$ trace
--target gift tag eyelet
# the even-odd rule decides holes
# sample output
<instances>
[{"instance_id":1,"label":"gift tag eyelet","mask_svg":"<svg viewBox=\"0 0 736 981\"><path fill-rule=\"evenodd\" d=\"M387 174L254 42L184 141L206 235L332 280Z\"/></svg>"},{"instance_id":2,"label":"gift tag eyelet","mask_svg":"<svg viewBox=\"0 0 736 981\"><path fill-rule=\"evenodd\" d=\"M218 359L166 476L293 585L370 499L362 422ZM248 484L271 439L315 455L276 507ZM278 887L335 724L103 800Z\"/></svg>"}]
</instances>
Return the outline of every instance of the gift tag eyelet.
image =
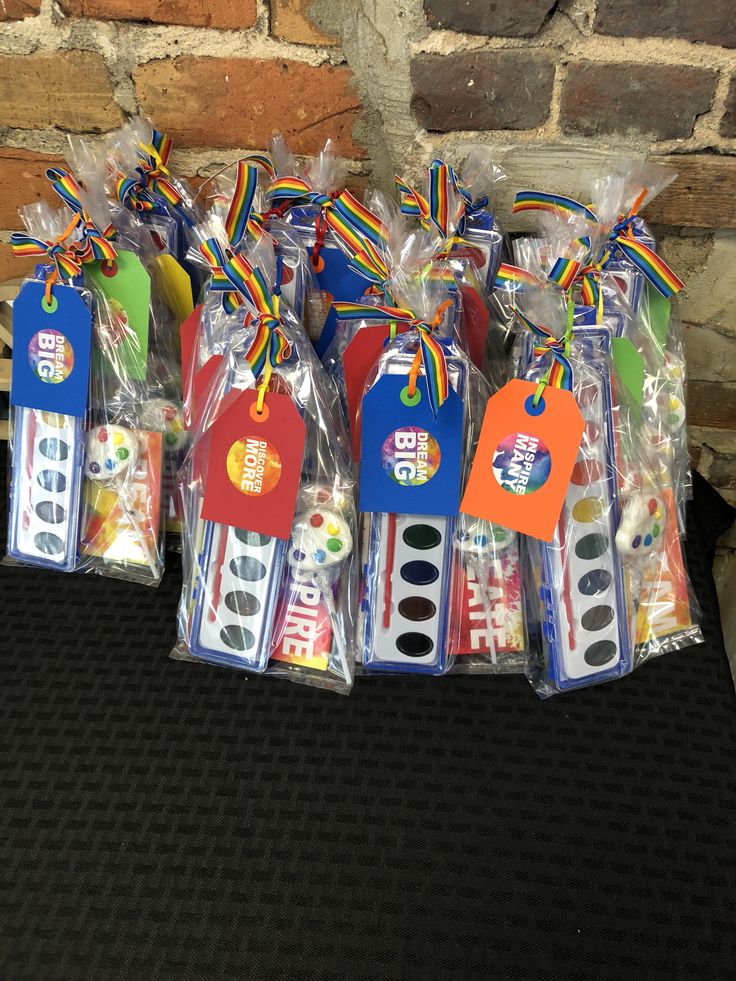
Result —
<instances>
[{"instance_id":1,"label":"gift tag eyelet","mask_svg":"<svg viewBox=\"0 0 736 981\"><path fill-rule=\"evenodd\" d=\"M408 407L413 407L419 404L421 400L421 393L418 387L415 391L413 396L409 394L409 388L407 384L400 392L400 396L402 403Z\"/></svg>"},{"instance_id":2,"label":"gift tag eyelet","mask_svg":"<svg viewBox=\"0 0 736 981\"><path fill-rule=\"evenodd\" d=\"M527 414L536 417L540 416L545 411L546 405L543 397L541 397L536 405L534 403L535 396L529 396L524 403L524 407Z\"/></svg>"}]
</instances>

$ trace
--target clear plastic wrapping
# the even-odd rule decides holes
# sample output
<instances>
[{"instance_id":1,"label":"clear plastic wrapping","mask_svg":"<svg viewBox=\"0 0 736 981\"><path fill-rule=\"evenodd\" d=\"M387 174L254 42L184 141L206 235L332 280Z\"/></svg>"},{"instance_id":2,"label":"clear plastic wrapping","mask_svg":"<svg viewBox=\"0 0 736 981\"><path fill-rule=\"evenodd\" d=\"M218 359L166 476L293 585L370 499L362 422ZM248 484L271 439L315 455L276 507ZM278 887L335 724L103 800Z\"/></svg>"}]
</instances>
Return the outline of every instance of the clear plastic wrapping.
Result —
<instances>
[{"instance_id":1,"label":"clear plastic wrapping","mask_svg":"<svg viewBox=\"0 0 736 981\"><path fill-rule=\"evenodd\" d=\"M106 135L105 140L107 163L107 193L125 211L132 213L147 225L152 238L161 250L173 255L179 262L184 262L188 246L186 231L202 217L198 204L187 183L171 173L168 164L173 142L143 118L139 116L130 119L120 128Z\"/></svg>"},{"instance_id":2,"label":"clear plastic wrapping","mask_svg":"<svg viewBox=\"0 0 736 981\"><path fill-rule=\"evenodd\" d=\"M523 670L526 646L517 535L465 516L376 512L362 515L362 554L363 588L361 611L362 662L366 671L443 674L449 671L468 672ZM449 387L460 398L461 485L471 462L489 387L457 341L457 322L463 301L450 276L450 294L443 279L435 279L425 262L423 275L409 272L416 264L393 267L389 289L402 305L430 324L443 352ZM387 375L410 376L416 369L421 334L411 329L394 337L382 350L366 380L365 395ZM352 338L362 330L388 331L390 317L386 321L350 322L345 326ZM434 455L443 451L431 449L427 453L429 472L437 465ZM406 263L413 250L404 248L402 256Z\"/></svg>"},{"instance_id":3,"label":"clear plastic wrapping","mask_svg":"<svg viewBox=\"0 0 736 981\"><path fill-rule=\"evenodd\" d=\"M181 518L174 486L175 475L182 461L187 437L183 416L181 393L181 354L179 338L180 325L193 308L192 282L173 254L168 240L154 232L143 211L122 206L119 198L106 196L112 189L106 185L110 170L109 150L103 143L82 138L71 138L70 156L76 171L84 182L86 198L92 201L93 212L115 229L115 242L120 251L131 253L138 257L150 281L146 361L147 400L140 419L144 428L161 433L164 451L162 504L168 548L180 549Z\"/></svg>"},{"instance_id":4,"label":"clear plastic wrapping","mask_svg":"<svg viewBox=\"0 0 736 981\"><path fill-rule=\"evenodd\" d=\"M309 257L309 274L305 277L304 324L319 356L323 356L333 340L337 322L332 303L336 301L358 301L365 290L365 280L350 262L354 251L353 246L358 238L365 235L375 244L380 231L376 220L345 187L347 164L333 156L331 140L318 155L298 161L289 151L282 137L272 140L271 152L278 176L269 190L271 213L283 217L293 227Z\"/></svg>"},{"instance_id":5,"label":"clear plastic wrapping","mask_svg":"<svg viewBox=\"0 0 736 981\"><path fill-rule=\"evenodd\" d=\"M654 653L699 641L698 613L685 568L676 506L669 472L648 437L640 406L629 389L630 379L618 369L612 352L618 332L616 317L606 316L596 325L594 309L579 308L575 315L569 355L574 381L573 393L585 419L585 430L560 518L551 544L527 538L525 549L525 571L530 611L536 642L528 673L539 694L546 695L623 676ZM551 319L554 336L564 335L564 297L547 293L543 301L538 300L535 315ZM545 358L532 360L523 377L539 381L548 365ZM526 340L527 364L531 347Z\"/></svg>"},{"instance_id":6,"label":"clear plastic wrapping","mask_svg":"<svg viewBox=\"0 0 736 981\"><path fill-rule=\"evenodd\" d=\"M272 368L269 392L289 396L307 428L295 511L289 540L201 517L208 463L208 442L233 390L254 390L257 380L246 355L251 351L257 328L250 322L248 302L221 324L217 369L195 407L191 447L179 476L185 518L184 583L179 613L179 643L174 653L345 692L351 688L354 675L354 617L357 589L356 528L352 468L337 395L314 354L302 326L285 302L278 304L279 327L291 346L287 357ZM277 263L262 241L259 254L264 263L266 280L272 285Z\"/></svg>"},{"instance_id":7,"label":"clear plastic wrapping","mask_svg":"<svg viewBox=\"0 0 736 981\"><path fill-rule=\"evenodd\" d=\"M79 416L16 405L13 411L10 520L8 556L18 561L69 571L91 571L157 585L163 572L163 536L161 500L162 433L146 428L144 417L149 397L140 333L132 328L124 307L100 289L93 273L116 275L119 253L112 259L84 261L86 287L80 275L71 280L58 279L52 266L40 266L26 284L40 284L50 297L49 311L53 316L60 302L63 310L73 309L75 293L91 313L91 351L89 359L89 385L82 393L85 414ZM24 209L22 216L30 235L45 241L58 241L70 215L39 205ZM74 372L75 354L70 341L54 327L55 319L47 332L60 342L53 354L61 382ZM87 212L66 240L67 244L77 242L81 252L90 229L102 241ZM44 365L45 337L35 336L31 362L37 374ZM81 193L66 172L54 171L50 175L57 182L62 176L77 195ZM144 367L142 372L130 372L133 364Z\"/></svg>"}]
</instances>

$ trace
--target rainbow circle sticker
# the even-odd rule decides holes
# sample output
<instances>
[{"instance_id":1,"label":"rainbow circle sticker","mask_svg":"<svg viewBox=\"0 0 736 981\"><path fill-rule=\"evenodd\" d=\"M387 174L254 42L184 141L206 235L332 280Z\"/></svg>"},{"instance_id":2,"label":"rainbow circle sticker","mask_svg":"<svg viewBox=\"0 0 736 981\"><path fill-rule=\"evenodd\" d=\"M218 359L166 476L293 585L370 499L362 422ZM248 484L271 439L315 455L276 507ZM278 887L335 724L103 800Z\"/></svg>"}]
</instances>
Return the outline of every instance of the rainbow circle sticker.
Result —
<instances>
[{"instance_id":1,"label":"rainbow circle sticker","mask_svg":"<svg viewBox=\"0 0 736 981\"><path fill-rule=\"evenodd\" d=\"M406 426L392 432L384 441L381 451L381 458L383 467L388 476L397 483L403 486L417 486L425 484L435 475L440 465L441 455L438 441L429 433L420 427Z\"/></svg>"},{"instance_id":2,"label":"rainbow circle sticker","mask_svg":"<svg viewBox=\"0 0 736 981\"><path fill-rule=\"evenodd\" d=\"M32 370L39 379L45 383L52 384L58 384L66 380L72 371L74 364L73 348L65 335L56 329L48 328L35 333L30 340L28 347L28 358Z\"/></svg>"},{"instance_id":3,"label":"rainbow circle sticker","mask_svg":"<svg viewBox=\"0 0 736 981\"><path fill-rule=\"evenodd\" d=\"M546 446L538 437L526 433L518 432L507 436L499 443L494 453L492 466L495 479L504 490L517 495L530 494L542 487L549 477L551 464L550 453Z\"/></svg>"},{"instance_id":4,"label":"rainbow circle sticker","mask_svg":"<svg viewBox=\"0 0 736 981\"><path fill-rule=\"evenodd\" d=\"M226 466L229 479L241 493L254 497L261 497L273 490L280 480L282 467L280 456L276 450L268 441L252 437L246 437L233 443L227 455Z\"/></svg>"}]
</instances>

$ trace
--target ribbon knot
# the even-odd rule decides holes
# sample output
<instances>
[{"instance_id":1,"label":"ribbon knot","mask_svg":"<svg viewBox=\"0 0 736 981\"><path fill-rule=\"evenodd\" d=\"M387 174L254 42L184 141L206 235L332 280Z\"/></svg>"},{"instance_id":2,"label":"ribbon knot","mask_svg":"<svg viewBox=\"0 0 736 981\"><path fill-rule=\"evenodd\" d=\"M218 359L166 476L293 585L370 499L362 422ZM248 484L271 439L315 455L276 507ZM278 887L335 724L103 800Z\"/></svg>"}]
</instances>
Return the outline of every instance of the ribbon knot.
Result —
<instances>
[{"instance_id":1,"label":"ribbon knot","mask_svg":"<svg viewBox=\"0 0 736 981\"><path fill-rule=\"evenodd\" d=\"M470 197L468 193L460 188L460 184L453 168L440 159L435 159L428 169L428 193L426 198L420 193L412 188L398 176L394 179L400 193L400 209L402 214L417 218L424 229L429 231L433 226L443 239L448 239L455 229L459 229ZM453 192L458 195L458 206L451 208Z\"/></svg>"},{"instance_id":2,"label":"ribbon knot","mask_svg":"<svg viewBox=\"0 0 736 981\"><path fill-rule=\"evenodd\" d=\"M276 367L291 355L291 345L281 329L280 304L279 295L271 291L261 269L253 267L243 254L233 254L215 239L209 239L199 247L212 269L211 290L224 292L233 309L237 309L247 299L254 311L248 313L245 323L256 325L256 335L245 356L256 379L266 370L268 379L271 368Z\"/></svg>"},{"instance_id":3,"label":"ribbon knot","mask_svg":"<svg viewBox=\"0 0 736 981\"><path fill-rule=\"evenodd\" d=\"M452 300L448 299L441 303L433 320L429 322L417 317L413 311L407 308L381 305L375 306L365 304L348 302L334 302L333 307L338 319L343 320L361 319L370 322L402 323L418 332L420 345L409 373L409 394L413 396L420 367L423 366L430 400L431 410L435 416L448 396L449 390L448 372L444 350L434 334L434 329L442 323L445 311L452 304Z\"/></svg>"},{"instance_id":4,"label":"ribbon knot","mask_svg":"<svg viewBox=\"0 0 736 981\"><path fill-rule=\"evenodd\" d=\"M614 225L610 237L613 241L614 240L621 235L628 234L633 235L632 227L639 216L633 213L618 220Z\"/></svg>"},{"instance_id":5,"label":"ribbon knot","mask_svg":"<svg viewBox=\"0 0 736 981\"><path fill-rule=\"evenodd\" d=\"M215 238L210 238L200 245L200 251L209 266L211 277L209 288L211 292L222 293L222 306L226 313L231 314L237 310L243 303L243 297L238 291L233 289L232 284L225 271L225 267L232 255L232 251Z\"/></svg>"},{"instance_id":6,"label":"ribbon knot","mask_svg":"<svg viewBox=\"0 0 736 981\"><path fill-rule=\"evenodd\" d=\"M374 246L388 240L388 231L380 219L361 203L347 190L331 195L327 195L317 192L302 178L290 177L281 177L272 182L268 192L272 207L275 203L279 211L303 204L316 205L320 210L316 223L316 229L323 239L328 228L344 246L348 254L353 256L363 251L367 242Z\"/></svg>"},{"instance_id":7,"label":"ribbon knot","mask_svg":"<svg viewBox=\"0 0 736 981\"><path fill-rule=\"evenodd\" d=\"M54 264L54 269L46 280L46 302L50 305L52 285L60 278L72 278L80 274L82 261L88 261L81 249L78 241L67 244L66 239L77 227L79 217L75 216L61 236L53 241L36 238L25 233L12 233L11 238L11 248L15 256L44 259Z\"/></svg>"},{"instance_id":8,"label":"ribbon knot","mask_svg":"<svg viewBox=\"0 0 736 981\"><path fill-rule=\"evenodd\" d=\"M633 229L639 210L649 190L645 188L636 199L628 215L620 217L609 234L602 259L596 264L603 268L618 253L637 269L664 297L669 297L680 291L684 284L663 260L652 249L635 237ZM526 211L542 211L582 218L594 225L600 226L599 220L593 211L576 200L562 196L533 191L522 191L517 193L512 210L514 214ZM586 236L576 241L580 243L591 242ZM579 269L574 279L580 278ZM564 276L564 269L560 266L560 271Z\"/></svg>"},{"instance_id":9,"label":"ribbon knot","mask_svg":"<svg viewBox=\"0 0 736 981\"><path fill-rule=\"evenodd\" d=\"M458 223L458 233L461 238L465 233L468 222L474 220L478 220L488 208L490 201L488 195L483 195L474 200L458 179L456 186L458 192L462 197L464 201L464 211ZM492 214L487 219L492 225Z\"/></svg>"},{"instance_id":10,"label":"ribbon knot","mask_svg":"<svg viewBox=\"0 0 736 981\"><path fill-rule=\"evenodd\" d=\"M45 259L55 267L46 280L46 302L50 303L53 284L59 279L72 278L80 274L82 264L96 260L113 260L118 254L109 239L114 236L114 229L110 225L103 233L84 209L81 198L81 188L70 172L51 167L46 173L56 192L73 212L73 216L62 234L55 239L41 239L20 231L11 235L11 248L15 256ZM79 228L81 237L71 242L66 241Z\"/></svg>"},{"instance_id":11,"label":"ribbon knot","mask_svg":"<svg viewBox=\"0 0 736 981\"><path fill-rule=\"evenodd\" d=\"M131 210L142 212L165 211L167 205L179 210L183 201L182 196L172 182L167 165L172 146L172 140L154 129L150 144L142 144L138 146L139 161L135 169L138 178L118 174L116 186L116 194L121 204Z\"/></svg>"},{"instance_id":12,"label":"ribbon knot","mask_svg":"<svg viewBox=\"0 0 736 981\"><path fill-rule=\"evenodd\" d=\"M552 356L553 362L545 376L541 380L534 398L534 404L537 405L544 389L547 385L572 391L573 385L573 372L569 357L569 353L572 337L574 306L571 299L567 306L567 324L564 337L558 340L549 328L535 323L523 314L518 308L514 308L514 313L521 323L534 336L533 353L535 357Z\"/></svg>"},{"instance_id":13,"label":"ribbon knot","mask_svg":"<svg viewBox=\"0 0 736 981\"><path fill-rule=\"evenodd\" d=\"M49 168L46 172L46 177L51 181L52 187L70 209L78 218L78 225L81 235L80 243L73 243L73 249L79 256L81 262L97 260L112 261L116 256L116 251L110 240L116 237L116 232L111 223L102 231L85 210L82 199L82 188L70 172L59 168Z\"/></svg>"}]
</instances>

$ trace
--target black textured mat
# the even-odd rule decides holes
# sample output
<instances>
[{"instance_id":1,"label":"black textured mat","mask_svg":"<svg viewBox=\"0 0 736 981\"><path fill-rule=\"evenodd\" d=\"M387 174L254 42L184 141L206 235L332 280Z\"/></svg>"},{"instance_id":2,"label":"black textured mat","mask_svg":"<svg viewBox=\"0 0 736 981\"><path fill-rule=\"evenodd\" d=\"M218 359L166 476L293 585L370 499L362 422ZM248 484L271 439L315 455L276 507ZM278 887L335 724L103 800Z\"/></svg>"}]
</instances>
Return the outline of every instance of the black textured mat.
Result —
<instances>
[{"instance_id":1,"label":"black textured mat","mask_svg":"<svg viewBox=\"0 0 736 981\"><path fill-rule=\"evenodd\" d=\"M103 580L0 567L2 599L0 813L0 975L3 979L142 978L370 979L491 977L556 979L729 978L736 976L733 876L736 800L736 700L723 648L710 569L713 541L734 515L700 480L690 522L690 569L703 608L707 644L662 658L620 682L541 702L523 678L379 679L359 682L350 698L169 659L179 579L170 570L159 590Z\"/></svg>"}]
</instances>

